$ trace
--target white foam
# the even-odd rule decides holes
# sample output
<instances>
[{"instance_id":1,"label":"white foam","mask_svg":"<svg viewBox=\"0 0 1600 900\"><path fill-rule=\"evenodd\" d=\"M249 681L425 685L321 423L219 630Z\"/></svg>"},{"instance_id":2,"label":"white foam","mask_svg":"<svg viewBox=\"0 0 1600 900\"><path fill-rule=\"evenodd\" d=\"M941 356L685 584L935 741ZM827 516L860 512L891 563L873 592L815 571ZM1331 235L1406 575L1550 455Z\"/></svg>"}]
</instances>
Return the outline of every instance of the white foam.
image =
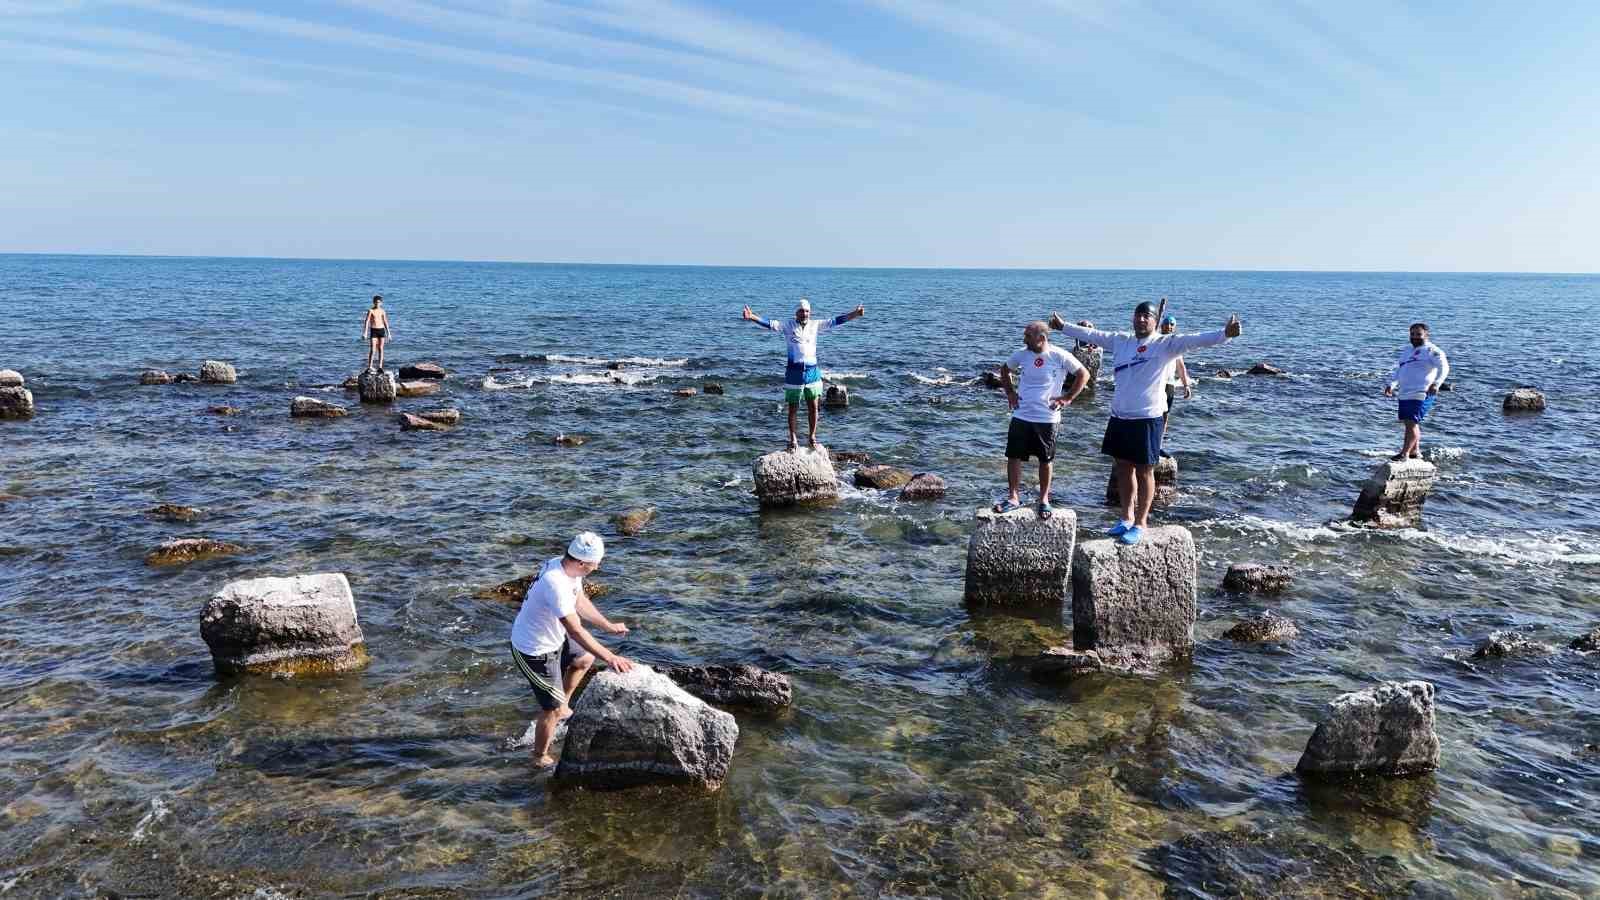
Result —
<instances>
[{"instance_id":1,"label":"white foam","mask_svg":"<svg viewBox=\"0 0 1600 900\"><path fill-rule=\"evenodd\" d=\"M1579 565L1600 565L1600 553L1593 550L1591 544L1576 537L1563 537L1548 533L1527 532L1520 536L1488 537L1407 529L1395 532L1401 539L1428 543L1464 554L1500 559L1515 563L1543 564L1560 563Z\"/></svg>"},{"instance_id":2,"label":"white foam","mask_svg":"<svg viewBox=\"0 0 1600 900\"><path fill-rule=\"evenodd\" d=\"M976 383L977 379L959 379L947 372L941 375L932 378L913 372L905 373L921 384L933 386L962 385L968 385Z\"/></svg>"},{"instance_id":3,"label":"white foam","mask_svg":"<svg viewBox=\"0 0 1600 900\"><path fill-rule=\"evenodd\" d=\"M659 367L681 367L687 364L687 358L674 359L632 356L612 360L596 357L559 354L549 354L544 357L547 362L599 366L609 365L613 362L629 365Z\"/></svg>"},{"instance_id":4,"label":"white foam","mask_svg":"<svg viewBox=\"0 0 1600 900\"><path fill-rule=\"evenodd\" d=\"M1468 454L1464 447L1430 447L1424 454L1425 458L1431 460L1455 460L1463 458Z\"/></svg>"},{"instance_id":5,"label":"white foam","mask_svg":"<svg viewBox=\"0 0 1600 900\"><path fill-rule=\"evenodd\" d=\"M135 826L130 839L132 843L137 844L142 843L148 835L150 828L164 820L170 813L170 808L161 796L151 798L151 808L140 820Z\"/></svg>"},{"instance_id":6,"label":"white foam","mask_svg":"<svg viewBox=\"0 0 1600 900\"><path fill-rule=\"evenodd\" d=\"M823 375L825 380L837 381L856 380L866 379L872 376L866 373L840 372L837 373L824 370Z\"/></svg>"},{"instance_id":7,"label":"white foam","mask_svg":"<svg viewBox=\"0 0 1600 900\"><path fill-rule=\"evenodd\" d=\"M489 391L497 391L531 387L533 380L529 377L509 377L504 381L499 380L492 374L484 377L480 384L481 389Z\"/></svg>"},{"instance_id":8,"label":"white foam","mask_svg":"<svg viewBox=\"0 0 1600 900\"><path fill-rule=\"evenodd\" d=\"M493 391L529 388L537 384L560 384L586 386L599 385L630 387L655 381L659 376L638 372L609 371L598 373L566 373L544 376L520 375L508 376L502 381L491 375L485 376L480 385L484 390Z\"/></svg>"},{"instance_id":9,"label":"white foam","mask_svg":"<svg viewBox=\"0 0 1600 900\"><path fill-rule=\"evenodd\" d=\"M1198 524L1205 526L1229 527L1244 531L1266 532L1285 538L1301 541L1313 541L1325 539L1335 539L1355 532L1353 528L1330 525L1306 525L1269 519L1247 514L1241 516L1207 520Z\"/></svg>"}]
</instances>

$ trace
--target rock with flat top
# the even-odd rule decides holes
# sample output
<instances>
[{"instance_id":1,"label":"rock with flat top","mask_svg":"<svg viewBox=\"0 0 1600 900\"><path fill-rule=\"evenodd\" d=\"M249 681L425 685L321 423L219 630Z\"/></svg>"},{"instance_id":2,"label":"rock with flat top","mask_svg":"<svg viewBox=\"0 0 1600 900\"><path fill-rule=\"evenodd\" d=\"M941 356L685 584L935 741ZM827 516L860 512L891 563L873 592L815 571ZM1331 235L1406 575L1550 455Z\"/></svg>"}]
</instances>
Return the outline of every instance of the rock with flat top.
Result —
<instances>
[{"instance_id":1,"label":"rock with flat top","mask_svg":"<svg viewBox=\"0 0 1600 900\"><path fill-rule=\"evenodd\" d=\"M593 675L576 703L553 782L555 786L610 790L647 786L681 787L697 791L716 791L727 777L739 731L733 716L688 693L670 678L640 663L626 674L606 670Z\"/></svg>"},{"instance_id":2,"label":"rock with flat top","mask_svg":"<svg viewBox=\"0 0 1600 900\"><path fill-rule=\"evenodd\" d=\"M1354 507L1352 522L1379 528L1405 528L1421 526L1423 506L1437 476L1437 468L1431 463L1418 459L1387 460L1376 466L1363 487Z\"/></svg>"},{"instance_id":3,"label":"rock with flat top","mask_svg":"<svg viewBox=\"0 0 1600 900\"><path fill-rule=\"evenodd\" d=\"M820 445L814 449L804 447L765 454L753 462L755 492L762 507L773 508L831 502L837 498L838 492L837 478L827 449Z\"/></svg>"},{"instance_id":4,"label":"rock with flat top","mask_svg":"<svg viewBox=\"0 0 1600 900\"><path fill-rule=\"evenodd\" d=\"M1115 539L1098 539L1079 543L1073 555L1071 570L1073 626L1073 646L1080 650L1120 651L1156 661L1189 655L1193 645L1192 631L1196 618L1197 553L1190 531L1177 525L1147 528L1138 544L1126 545Z\"/></svg>"},{"instance_id":5,"label":"rock with flat top","mask_svg":"<svg viewBox=\"0 0 1600 900\"><path fill-rule=\"evenodd\" d=\"M399 417L399 423L402 431L449 431L449 426L409 413L402 413Z\"/></svg>"},{"instance_id":6,"label":"rock with flat top","mask_svg":"<svg viewBox=\"0 0 1600 900\"><path fill-rule=\"evenodd\" d=\"M0 387L0 420L22 420L31 418L35 415L36 409L31 391L24 387L12 386L10 387Z\"/></svg>"},{"instance_id":7,"label":"rock with flat top","mask_svg":"<svg viewBox=\"0 0 1600 900\"><path fill-rule=\"evenodd\" d=\"M400 385L394 374L386 370L379 371L368 369L359 374L357 378L357 388L361 402L379 404L392 402L399 395Z\"/></svg>"},{"instance_id":8,"label":"rock with flat top","mask_svg":"<svg viewBox=\"0 0 1600 900\"><path fill-rule=\"evenodd\" d=\"M424 362L401 367L398 378L402 381L425 380L444 380L447 376L446 372L438 363Z\"/></svg>"},{"instance_id":9,"label":"rock with flat top","mask_svg":"<svg viewBox=\"0 0 1600 900\"><path fill-rule=\"evenodd\" d=\"M203 559L236 554L244 551L244 547L228 542L204 538L181 538L164 542L145 556L146 565L157 566L183 564Z\"/></svg>"},{"instance_id":10,"label":"rock with flat top","mask_svg":"<svg viewBox=\"0 0 1600 900\"><path fill-rule=\"evenodd\" d=\"M234 366L226 362L214 360L206 360L201 364L199 372L199 379L202 383L221 384L234 384L237 380L237 374Z\"/></svg>"},{"instance_id":11,"label":"rock with flat top","mask_svg":"<svg viewBox=\"0 0 1600 900\"><path fill-rule=\"evenodd\" d=\"M907 501L920 501L941 499L946 495L947 486L943 478L933 473L918 473L905 484L898 498Z\"/></svg>"},{"instance_id":12,"label":"rock with flat top","mask_svg":"<svg viewBox=\"0 0 1600 900\"><path fill-rule=\"evenodd\" d=\"M1344 694L1332 700L1313 733L1298 764L1297 771L1306 775L1366 774L1392 776L1404 776L1430 772L1439 766L1440 744L1435 728L1434 685L1425 681L1393 682L1362 691Z\"/></svg>"},{"instance_id":13,"label":"rock with flat top","mask_svg":"<svg viewBox=\"0 0 1600 900\"><path fill-rule=\"evenodd\" d=\"M1523 387L1512 391L1505 396L1503 403L1503 410L1507 412L1534 412L1546 410L1546 397L1538 390Z\"/></svg>"},{"instance_id":14,"label":"rock with flat top","mask_svg":"<svg viewBox=\"0 0 1600 900\"><path fill-rule=\"evenodd\" d=\"M1224 590L1242 593L1259 594L1276 594L1287 590L1293 582L1293 571L1288 565L1270 565L1251 562L1230 564L1222 583Z\"/></svg>"},{"instance_id":15,"label":"rock with flat top","mask_svg":"<svg viewBox=\"0 0 1600 900\"><path fill-rule=\"evenodd\" d=\"M398 381L396 393L398 397L417 397L437 394L440 390L440 382L429 380Z\"/></svg>"},{"instance_id":16,"label":"rock with flat top","mask_svg":"<svg viewBox=\"0 0 1600 900\"><path fill-rule=\"evenodd\" d=\"M885 490L903 486L912 479L912 472L887 465L864 465L857 469L854 475L855 487Z\"/></svg>"},{"instance_id":17,"label":"rock with flat top","mask_svg":"<svg viewBox=\"0 0 1600 900\"><path fill-rule=\"evenodd\" d=\"M473 595L480 599L520 604L525 598L528 590L537 577L535 572L506 581L492 587L480 589ZM598 599L609 593L609 585L591 577L582 580L582 587L586 595L592 600Z\"/></svg>"},{"instance_id":18,"label":"rock with flat top","mask_svg":"<svg viewBox=\"0 0 1600 900\"><path fill-rule=\"evenodd\" d=\"M1269 611L1265 611L1255 616L1244 620L1231 627L1224 635L1228 639L1241 642L1286 642L1299 637L1298 628L1294 621Z\"/></svg>"},{"instance_id":19,"label":"rock with flat top","mask_svg":"<svg viewBox=\"0 0 1600 900\"><path fill-rule=\"evenodd\" d=\"M163 370L147 370L140 374L139 381L139 385L165 385L174 383L176 380L175 376Z\"/></svg>"},{"instance_id":20,"label":"rock with flat top","mask_svg":"<svg viewBox=\"0 0 1600 900\"><path fill-rule=\"evenodd\" d=\"M217 673L227 675L244 673L284 675L332 674L362 668L368 660L349 582L341 572L286 577L266 577L231 581L207 602L200 621L201 634L210 649Z\"/></svg>"},{"instance_id":21,"label":"rock with flat top","mask_svg":"<svg viewBox=\"0 0 1600 900\"><path fill-rule=\"evenodd\" d=\"M765 710L775 710L790 706L794 698L789 677L747 664L727 665L675 666L664 670L664 674L689 693L709 703L720 705Z\"/></svg>"},{"instance_id":22,"label":"rock with flat top","mask_svg":"<svg viewBox=\"0 0 1600 900\"><path fill-rule=\"evenodd\" d=\"M1156 495L1152 508L1165 508L1175 502L1178 496L1177 482L1178 478L1178 465L1174 456L1160 456L1154 467L1154 476L1156 487ZM1120 493L1114 469L1108 477L1106 492L1106 505L1110 507L1120 507Z\"/></svg>"},{"instance_id":23,"label":"rock with flat top","mask_svg":"<svg viewBox=\"0 0 1600 900\"><path fill-rule=\"evenodd\" d=\"M849 404L849 395L848 388L842 384L827 384L821 404L824 408L837 409L847 408Z\"/></svg>"},{"instance_id":24,"label":"rock with flat top","mask_svg":"<svg viewBox=\"0 0 1600 900\"><path fill-rule=\"evenodd\" d=\"M417 417L440 425L453 426L459 424L462 418L462 412L457 408L440 408L414 413Z\"/></svg>"},{"instance_id":25,"label":"rock with flat top","mask_svg":"<svg viewBox=\"0 0 1600 900\"><path fill-rule=\"evenodd\" d=\"M21 387L25 385L25 380L21 373L10 369L0 369L0 387Z\"/></svg>"},{"instance_id":26,"label":"rock with flat top","mask_svg":"<svg viewBox=\"0 0 1600 900\"><path fill-rule=\"evenodd\" d=\"M1057 508L1050 519L1039 519L1033 507L1001 513L981 508L975 515L975 530L969 542L965 579L965 601L974 606L1046 606L1058 608L1066 599L1076 537L1076 513L1071 509Z\"/></svg>"},{"instance_id":27,"label":"rock with flat top","mask_svg":"<svg viewBox=\"0 0 1600 900\"><path fill-rule=\"evenodd\" d=\"M348 414L347 410L341 406L314 398L303 396L297 396L291 402L290 416L296 418L331 418L344 416Z\"/></svg>"}]
</instances>

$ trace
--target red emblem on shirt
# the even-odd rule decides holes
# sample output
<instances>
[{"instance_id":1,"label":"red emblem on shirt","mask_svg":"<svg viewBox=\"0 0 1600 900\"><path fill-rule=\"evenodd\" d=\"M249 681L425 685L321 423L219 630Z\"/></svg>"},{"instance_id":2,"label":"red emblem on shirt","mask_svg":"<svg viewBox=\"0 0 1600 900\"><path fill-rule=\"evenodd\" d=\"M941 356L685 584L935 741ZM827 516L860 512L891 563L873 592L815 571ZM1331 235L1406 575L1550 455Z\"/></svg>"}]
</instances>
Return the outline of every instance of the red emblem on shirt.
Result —
<instances>
[{"instance_id":1,"label":"red emblem on shirt","mask_svg":"<svg viewBox=\"0 0 1600 900\"><path fill-rule=\"evenodd\" d=\"M1034 363L1035 367L1041 367L1044 365L1044 361L1042 357L1038 357L1040 358L1036 358Z\"/></svg>"},{"instance_id":2,"label":"red emblem on shirt","mask_svg":"<svg viewBox=\"0 0 1600 900\"><path fill-rule=\"evenodd\" d=\"M1142 345L1137 348L1137 353L1144 353L1147 349L1147 345Z\"/></svg>"}]
</instances>

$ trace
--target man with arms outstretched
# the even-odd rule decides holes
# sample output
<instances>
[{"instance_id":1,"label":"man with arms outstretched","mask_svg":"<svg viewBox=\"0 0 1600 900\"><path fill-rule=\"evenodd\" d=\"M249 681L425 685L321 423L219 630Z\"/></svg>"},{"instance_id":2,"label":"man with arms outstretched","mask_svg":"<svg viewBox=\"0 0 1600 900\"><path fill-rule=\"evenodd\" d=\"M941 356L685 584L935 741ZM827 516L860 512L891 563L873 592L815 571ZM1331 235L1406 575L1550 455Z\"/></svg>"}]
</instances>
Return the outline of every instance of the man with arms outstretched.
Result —
<instances>
[{"instance_id":1,"label":"man with arms outstretched","mask_svg":"<svg viewBox=\"0 0 1600 900\"><path fill-rule=\"evenodd\" d=\"M1432 407L1439 389L1449 375L1449 364L1445 353L1430 341L1428 326L1418 321L1409 327L1409 337L1412 347L1402 353L1390 374L1384 390L1385 396L1398 397L1398 418L1404 425L1401 451L1390 459L1396 461L1420 457L1420 425Z\"/></svg>"},{"instance_id":2,"label":"man with arms outstretched","mask_svg":"<svg viewBox=\"0 0 1600 900\"><path fill-rule=\"evenodd\" d=\"M791 321L764 320L752 312L750 306L744 306L742 318L785 336L788 345L785 381L785 393L788 409L788 449L797 449L797 409L802 400L806 401L809 421L808 444L813 451L818 446L816 437L820 398L823 392L821 371L817 364L816 341L820 334L863 315L865 306L859 305L851 312L820 321L812 319L809 300L802 298Z\"/></svg>"},{"instance_id":3,"label":"man with arms outstretched","mask_svg":"<svg viewBox=\"0 0 1600 900\"><path fill-rule=\"evenodd\" d=\"M1027 324L1024 333L1025 348L1014 351L1001 370L1001 380L1009 406L1013 411L1006 444L1008 497L993 507L995 512L1002 513L1021 508L1019 492L1023 462L1033 456L1039 460L1039 496L1036 515L1041 519L1052 518L1050 495L1056 437L1061 419L1060 409L1072 402L1085 387L1089 372L1070 352L1049 343L1048 329L1042 320ZM1062 394L1067 375L1074 378L1070 391Z\"/></svg>"},{"instance_id":4,"label":"man with arms outstretched","mask_svg":"<svg viewBox=\"0 0 1600 900\"><path fill-rule=\"evenodd\" d=\"M1233 315L1222 329L1207 333L1161 335L1156 332L1157 309L1145 301L1133 310L1133 332L1107 332L1068 324L1058 315L1053 315L1049 325L1069 336L1111 350L1115 388L1110 417L1102 446L1102 453L1113 457L1121 505L1121 518L1108 534L1129 545L1141 540L1155 496L1154 467L1159 457L1166 401L1164 394L1165 375L1171 361L1189 349L1219 345L1242 333L1238 317Z\"/></svg>"}]
</instances>

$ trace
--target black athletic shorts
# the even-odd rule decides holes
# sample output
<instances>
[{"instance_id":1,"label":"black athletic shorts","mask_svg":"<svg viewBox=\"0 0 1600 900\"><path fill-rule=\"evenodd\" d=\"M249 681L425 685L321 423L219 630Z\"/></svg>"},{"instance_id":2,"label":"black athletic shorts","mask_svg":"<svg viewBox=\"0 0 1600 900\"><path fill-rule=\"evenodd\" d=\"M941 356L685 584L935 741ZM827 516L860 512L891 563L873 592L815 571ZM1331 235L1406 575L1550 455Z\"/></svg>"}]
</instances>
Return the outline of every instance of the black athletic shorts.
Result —
<instances>
[{"instance_id":1,"label":"black athletic shorts","mask_svg":"<svg viewBox=\"0 0 1600 900\"><path fill-rule=\"evenodd\" d=\"M525 654L513 645L511 649L518 669L525 677L534 691L541 709L551 711L558 709L566 703L563 685L563 676L580 654L570 640L564 639L560 650L536 656Z\"/></svg>"},{"instance_id":2,"label":"black athletic shorts","mask_svg":"<svg viewBox=\"0 0 1600 900\"><path fill-rule=\"evenodd\" d=\"M1013 417L1010 423L1007 440L1006 455L1008 459L1026 460L1033 456L1043 462L1053 461L1058 425L1051 423L1035 423Z\"/></svg>"}]
</instances>

